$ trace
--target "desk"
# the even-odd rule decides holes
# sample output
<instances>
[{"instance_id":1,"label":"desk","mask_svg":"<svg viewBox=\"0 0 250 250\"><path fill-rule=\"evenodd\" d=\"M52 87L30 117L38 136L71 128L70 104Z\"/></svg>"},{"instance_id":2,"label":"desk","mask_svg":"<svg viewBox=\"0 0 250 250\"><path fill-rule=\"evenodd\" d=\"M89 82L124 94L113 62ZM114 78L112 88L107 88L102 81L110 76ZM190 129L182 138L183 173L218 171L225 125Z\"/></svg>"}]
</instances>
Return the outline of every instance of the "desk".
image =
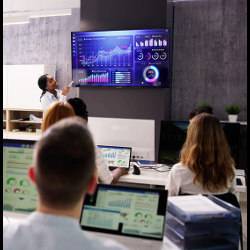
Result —
<instances>
[{"instance_id":1,"label":"desk","mask_svg":"<svg viewBox=\"0 0 250 250\"><path fill-rule=\"evenodd\" d=\"M91 231L88 232L91 236L96 237L112 239L120 243L125 246L129 249L134 250L177 250L181 248L179 248L169 240L168 240L165 236L163 241L154 240L150 240L139 238L124 236L115 235L102 233L94 232L89 232ZM28 215L29 214L24 214L11 212L3 211L4 221L3 219L4 224L7 223L13 223L24 220Z\"/></svg>"},{"instance_id":2,"label":"desk","mask_svg":"<svg viewBox=\"0 0 250 250\"><path fill-rule=\"evenodd\" d=\"M140 184L148 185L153 188L157 185L162 187L164 189L165 185L169 171L165 172L159 172L155 170L151 169L140 168L141 175L136 175L132 174L133 170L132 166L129 171L128 175L121 176L118 182L120 184L129 184L127 183L134 184ZM236 185L235 192L235 194L239 201L239 193L242 192L246 192L246 185L245 181L244 170L236 170L236 178L240 178L243 184L244 185ZM163 167L158 169L158 170L163 171L165 171L169 169L168 165Z\"/></svg>"}]
</instances>

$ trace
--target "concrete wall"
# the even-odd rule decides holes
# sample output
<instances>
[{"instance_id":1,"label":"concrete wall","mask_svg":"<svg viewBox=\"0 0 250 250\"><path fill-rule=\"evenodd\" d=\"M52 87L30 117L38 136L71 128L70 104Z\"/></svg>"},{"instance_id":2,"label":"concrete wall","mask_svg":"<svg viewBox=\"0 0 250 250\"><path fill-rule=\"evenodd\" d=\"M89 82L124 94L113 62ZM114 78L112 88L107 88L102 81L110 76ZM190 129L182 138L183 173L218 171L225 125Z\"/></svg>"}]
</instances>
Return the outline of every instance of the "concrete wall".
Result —
<instances>
[{"instance_id":1,"label":"concrete wall","mask_svg":"<svg viewBox=\"0 0 250 250\"><path fill-rule=\"evenodd\" d=\"M244 109L239 115L239 120L247 120L247 114L247 19L247 0L205 0L201 1L176 1L173 8L174 16L174 37L173 60L172 104L172 120L186 120L190 111L198 105L204 102L210 103L214 108L214 113L218 116L220 120L227 120L227 115L224 111L226 105L233 103L239 104Z\"/></svg>"},{"instance_id":2,"label":"concrete wall","mask_svg":"<svg viewBox=\"0 0 250 250\"><path fill-rule=\"evenodd\" d=\"M59 84L60 89L69 84L72 78L71 59L71 31L78 31L80 28L80 9L72 9L72 16L51 17L30 19L30 24L3 26L3 64L49 64L56 65L56 78ZM79 88L71 88L68 97L78 96Z\"/></svg>"}]
</instances>

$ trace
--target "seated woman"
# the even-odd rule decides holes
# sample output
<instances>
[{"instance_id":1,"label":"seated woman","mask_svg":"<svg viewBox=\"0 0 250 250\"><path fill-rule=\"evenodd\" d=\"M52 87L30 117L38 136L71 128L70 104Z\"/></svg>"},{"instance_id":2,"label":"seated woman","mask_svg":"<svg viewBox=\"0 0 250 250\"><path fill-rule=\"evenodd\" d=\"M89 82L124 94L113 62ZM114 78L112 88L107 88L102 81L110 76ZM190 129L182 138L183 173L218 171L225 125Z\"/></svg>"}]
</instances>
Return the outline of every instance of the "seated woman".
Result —
<instances>
[{"instance_id":1,"label":"seated woman","mask_svg":"<svg viewBox=\"0 0 250 250\"><path fill-rule=\"evenodd\" d=\"M48 108L43 118L42 124L41 128L43 133L48 127L49 127L58 121L64 118L70 117L75 115L74 109L72 107L69 103L65 102L53 102Z\"/></svg>"},{"instance_id":2,"label":"seated woman","mask_svg":"<svg viewBox=\"0 0 250 250\"><path fill-rule=\"evenodd\" d=\"M96 146L96 163L98 175L98 182L104 184L116 184L121 176L126 174L129 172L128 171L122 168L117 168L111 171L109 169L107 165L104 161L102 155L102 154L98 148ZM82 117L87 123L88 119L88 115L87 106L82 99L78 98L69 98L68 103L72 106L74 110L76 115Z\"/></svg>"},{"instance_id":3,"label":"seated woman","mask_svg":"<svg viewBox=\"0 0 250 250\"><path fill-rule=\"evenodd\" d=\"M234 191L236 183L235 174L234 161L230 154L230 148L226 140L223 129L221 127L219 120L213 115L205 113L201 113L193 117L187 131L187 137L180 154L180 162L173 166L168 176L165 187L169 191L169 196L175 196L183 194L223 194Z\"/></svg>"}]
</instances>

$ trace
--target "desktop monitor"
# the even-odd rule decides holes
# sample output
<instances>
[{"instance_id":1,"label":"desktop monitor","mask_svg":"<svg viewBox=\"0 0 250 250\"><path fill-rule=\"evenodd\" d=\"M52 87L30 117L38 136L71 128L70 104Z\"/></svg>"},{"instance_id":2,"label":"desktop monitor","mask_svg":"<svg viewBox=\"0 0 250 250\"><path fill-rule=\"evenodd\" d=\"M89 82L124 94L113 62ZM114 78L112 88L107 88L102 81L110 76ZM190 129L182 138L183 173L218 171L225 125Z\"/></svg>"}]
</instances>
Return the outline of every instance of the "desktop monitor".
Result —
<instances>
[{"instance_id":1,"label":"desktop monitor","mask_svg":"<svg viewBox=\"0 0 250 250\"><path fill-rule=\"evenodd\" d=\"M128 30L104 31L82 32L71 32L72 64L72 75L75 86L86 86L125 87L169 87L170 83L169 76L170 67L169 48L169 29L149 29L145 30Z\"/></svg>"},{"instance_id":2,"label":"desktop monitor","mask_svg":"<svg viewBox=\"0 0 250 250\"><path fill-rule=\"evenodd\" d=\"M162 240L164 235L164 230L167 202L168 191L163 189L155 189L119 186L115 185L110 185L98 184L95 194L91 196L87 195L84 202L80 219L80 225L82 229L87 230L108 233L119 235L124 235L158 240Z\"/></svg>"},{"instance_id":3,"label":"desktop monitor","mask_svg":"<svg viewBox=\"0 0 250 250\"><path fill-rule=\"evenodd\" d=\"M28 175L28 169L32 164L34 141L20 140L12 140L4 139L3 142L3 210L7 211L16 212L27 213L31 212L35 210L37 205L37 200L38 194L35 185L29 180Z\"/></svg>"},{"instance_id":4,"label":"desktop monitor","mask_svg":"<svg viewBox=\"0 0 250 250\"><path fill-rule=\"evenodd\" d=\"M186 139L186 135L189 123L188 121L161 121L160 139L159 148L158 162L166 164L171 166L179 162L180 158L179 158L182 147ZM240 123L233 123L221 122L221 125L224 131L226 138L231 150L231 154L236 164L236 168L240 168L239 162L240 154Z\"/></svg>"}]
</instances>

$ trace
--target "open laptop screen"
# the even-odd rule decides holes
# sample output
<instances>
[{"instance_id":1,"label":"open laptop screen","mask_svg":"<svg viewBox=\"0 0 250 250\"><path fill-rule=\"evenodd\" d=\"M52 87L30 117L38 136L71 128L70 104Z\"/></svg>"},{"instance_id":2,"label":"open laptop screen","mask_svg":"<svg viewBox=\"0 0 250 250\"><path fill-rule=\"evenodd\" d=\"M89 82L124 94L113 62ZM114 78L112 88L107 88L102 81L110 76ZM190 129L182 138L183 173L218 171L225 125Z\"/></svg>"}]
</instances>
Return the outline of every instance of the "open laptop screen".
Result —
<instances>
[{"instance_id":1,"label":"open laptop screen","mask_svg":"<svg viewBox=\"0 0 250 250\"><path fill-rule=\"evenodd\" d=\"M112 170L118 167L121 168L125 168L129 171L131 154L131 149L130 147L126 147L110 146L98 145L98 147L102 153L104 161L108 165L110 170Z\"/></svg>"},{"instance_id":2,"label":"open laptop screen","mask_svg":"<svg viewBox=\"0 0 250 250\"><path fill-rule=\"evenodd\" d=\"M3 210L15 212L29 213L35 210L37 205L37 191L35 185L29 180L28 175L28 169L32 164L34 141L18 140L10 140L4 139L3 142Z\"/></svg>"},{"instance_id":3,"label":"open laptop screen","mask_svg":"<svg viewBox=\"0 0 250 250\"><path fill-rule=\"evenodd\" d=\"M94 195L91 196L87 195L84 202L82 212L80 219L80 224L82 229L101 232L138 237L162 240L163 238L167 200L167 190L129 187L99 184Z\"/></svg>"}]
</instances>

